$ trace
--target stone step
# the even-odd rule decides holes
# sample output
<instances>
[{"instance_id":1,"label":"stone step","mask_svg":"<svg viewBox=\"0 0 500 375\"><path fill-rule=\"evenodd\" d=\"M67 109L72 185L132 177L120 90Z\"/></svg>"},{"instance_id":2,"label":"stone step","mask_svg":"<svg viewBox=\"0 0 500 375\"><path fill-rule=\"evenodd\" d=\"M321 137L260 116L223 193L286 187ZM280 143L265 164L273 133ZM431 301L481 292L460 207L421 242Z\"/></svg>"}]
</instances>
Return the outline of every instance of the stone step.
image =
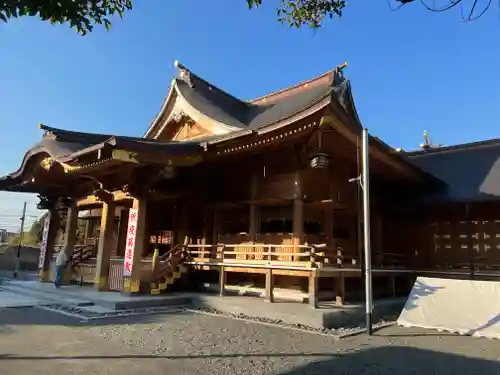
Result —
<instances>
[{"instance_id":1,"label":"stone step","mask_svg":"<svg viewBox=\"0 0 500 375\"><path fill-rule=\"evenodd\" d=\"M189 296L172 294L172 295L159 294L161 295L142 295L134 296L112 299L100 299L100 298L93 300L94 305L117 311L120 310L124 310L159 307L170 307L189 306L192 302L192 298ZM117 297L122 295L118 293Z\"/></svg>"},{"instance_id":2,"label":"stone step","mask_svg":"<svg viewBox=\"0 0 500 375\"><path fill-rule=\"evenodd\" d=\"M114 311L135 309L165 307L172 307L189 306L193 300L190 296L173 294L165 294L157 295L143 294L131 296L122 294L118 292L97 292L92 287L68 286L64 286L59 289L55 289L53 284L45 283L41 283L34 281L19 281L7 279L2 279L0 288L10 292L35 298L38 300L45 301L49 304L62 305L70 307L84 307L95 306Z\"/></svg>"},{"instance_id":3,"label":"stone step","mask_svg":"<svg viewBox=\"0 0 500 375\"><path fill-rule=\"evenodd\" d=\"M20 281L6 280L4 279L0 285L0 289L35 298L39 300L44 300L55 303L62 303L66 305L81 306L79 307L87 306L91 306L95 303L89 299L77 298L72 294L61 291L61 289L55 289L53 285L43 284L33 281Z\"/></svg>"}]
</instances>

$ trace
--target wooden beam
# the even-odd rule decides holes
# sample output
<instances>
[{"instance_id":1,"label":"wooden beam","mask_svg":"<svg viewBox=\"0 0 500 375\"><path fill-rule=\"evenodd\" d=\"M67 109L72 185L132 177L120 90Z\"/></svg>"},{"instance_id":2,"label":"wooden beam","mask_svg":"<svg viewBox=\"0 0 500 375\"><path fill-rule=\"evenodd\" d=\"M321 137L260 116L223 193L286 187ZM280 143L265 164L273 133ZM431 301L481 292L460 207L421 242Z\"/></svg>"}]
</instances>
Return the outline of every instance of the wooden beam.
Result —
<instances>
[{"instance_id":1,"label":"wooden beam","mask_svg":"<svg viewBox=\"0 0 500 375\"><path fill-rule=\"evenodd\" d=\"M77 203L77 207L82 207L92 205L102 205L103 202L97 197L94 195L90 195L83 199L79 200ZM115 201L127 200L131 200L134 198L128 193L122 191L122 190L112 191L112 196L113 196L112 200Z\"/></svg>"},{"instance_id":2,"label":"wooden beam","mask_svg":"<svg viewBox=\"0 0 500 375\"><path fill-rule=\"evenodd\" d=\"M403 174L412 178L417 181L423 181L423 176L419 175L410 165L407 165L403 160L397 160L397 157L389 154L370 146L369 151L370 155L397 170ZM352 120L345 115L337 114L341 111L330 111L330 121L334 129L355 145L357 141L357 138L361 136L360 129L353 129Z\"/></svg>"}]
</instances>

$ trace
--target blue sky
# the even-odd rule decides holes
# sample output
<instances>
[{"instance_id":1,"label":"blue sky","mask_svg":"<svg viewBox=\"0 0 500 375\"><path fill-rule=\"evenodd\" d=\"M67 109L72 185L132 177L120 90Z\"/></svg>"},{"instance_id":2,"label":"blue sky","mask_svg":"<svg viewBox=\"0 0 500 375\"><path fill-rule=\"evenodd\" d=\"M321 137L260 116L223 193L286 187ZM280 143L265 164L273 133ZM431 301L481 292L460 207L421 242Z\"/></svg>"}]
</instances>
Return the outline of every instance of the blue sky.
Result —
<instances>
[{"instance_id":1,"label":"blue sky","mask_svg":"<svg viewBox=\"0 0 500 375\"><path fill-rule=\"evenodd\" d=\"M427 129L434 142L450 144L500 137L498 99L500 95L500 48L497 41L500 25L497 7L477 22L461 22L459 9L439 14L426 11L419 3L411 4L395 12L390 11L386 0L350 1L342 19L330 21L320 30L296 30L277 24L274 10L278 0L269 0L258 10L248 11L245 0L223 0L204 2L197 0L134 0L135 7L107 33L100 29L83 38L66 26L53 26L34 19L19 19L0 26L0 69L2 76L0 91L0 149L3 156L0 160L0 175L18 169L24 152L42 136L38 123L75 130L141 136L159 110L175 72L173 64L175 58L209 81L243 99L249 99L296 83L324 72L345 61L350 62L346 74L352 82L356 103L361 119L370 132L395 147L416 148L422 140L423 129ZM15 214L21 211L23 200L28 199L30 214L35 214L36 197L0 193L0 214ZM19 225L16 217L11 226Z\"/></svg>"}]
</instances>

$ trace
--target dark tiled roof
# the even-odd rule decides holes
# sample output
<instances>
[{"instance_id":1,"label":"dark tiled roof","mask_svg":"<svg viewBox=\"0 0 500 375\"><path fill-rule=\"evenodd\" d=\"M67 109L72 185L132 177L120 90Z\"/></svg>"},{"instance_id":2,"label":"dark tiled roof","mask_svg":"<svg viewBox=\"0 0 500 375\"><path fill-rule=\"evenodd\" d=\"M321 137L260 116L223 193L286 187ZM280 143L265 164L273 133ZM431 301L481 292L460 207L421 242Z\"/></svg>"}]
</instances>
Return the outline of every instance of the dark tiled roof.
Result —
<instances>
[{"instance_id":1,"label":"dark tiled roof","mask_svg":"<svg viewBox=\"0 0 500 375\"><path fill-rule=\"evenodd\" d=\"M481 142L474 144L453 146L440 149L433 149L426 151L407 153L406 156L409 161L418 167L444 181L448 185L443 191L430 199L436 199L454 201L483 201L500 199L500 140Z\"/></svg>"},{"instance_id":2,"label":"dark tiled roof","mask_svg":"<svg viewBox=\"0 0 500 375\"><path fill-rule=\"evenodd\" d=\"M282 121L303 111L331 95L337 96L342 105L341 96L347 91L343 89L347 82L344 78L340 69L336 69L302 85L297 85L291 91L284 90L277 94L270 95L267 101L267 97L251 102L241 100L216 87L183 67L190 79L177 78L176 83L179 93L197 110L208 117L221 123L241 129L248 129L253 130Z\"/></svg>"},{"instance_id":3,"label":"dark tiled roof","mask_svg":"<svg viewBox=\"0 0 500 375\"><path fill-rule=\"evenodd\" d=\"M38 155L43 154L47 154L59 162L67 163L73 161L79 156L107 147L116 148L134 152L141 152L157 154L175 155L193 153L203 151L199 141L175 142L177 141L163 141L140 138L88 133L76 132L58 129L42 125L39 127L45 131L43 139L28 150L24 157L20 168L15 172L0 179L1 180L15 179L21 176L29 160Z\"/></svg>"}]
</instances>

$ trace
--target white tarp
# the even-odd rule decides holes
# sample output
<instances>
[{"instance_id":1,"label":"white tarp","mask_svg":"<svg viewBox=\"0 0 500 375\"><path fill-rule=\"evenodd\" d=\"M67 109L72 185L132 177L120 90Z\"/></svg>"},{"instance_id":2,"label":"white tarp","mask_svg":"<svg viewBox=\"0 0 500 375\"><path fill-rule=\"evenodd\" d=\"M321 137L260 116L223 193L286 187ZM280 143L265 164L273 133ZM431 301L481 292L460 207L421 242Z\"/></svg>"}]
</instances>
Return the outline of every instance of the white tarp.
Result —
<instances>
[{"instance_id":1,"label":"white tarp","mask_svg":"<svg viewBox=\"0 0 500 375\"><path fill-rule=\"evenodd\" d=\"M418 327L456 332L469 335L500 339L500 282L467 280L458 280L434 278L418 277L402 312L397 322L400 325L410 327Z\"/></svg>"}]
</instances>

